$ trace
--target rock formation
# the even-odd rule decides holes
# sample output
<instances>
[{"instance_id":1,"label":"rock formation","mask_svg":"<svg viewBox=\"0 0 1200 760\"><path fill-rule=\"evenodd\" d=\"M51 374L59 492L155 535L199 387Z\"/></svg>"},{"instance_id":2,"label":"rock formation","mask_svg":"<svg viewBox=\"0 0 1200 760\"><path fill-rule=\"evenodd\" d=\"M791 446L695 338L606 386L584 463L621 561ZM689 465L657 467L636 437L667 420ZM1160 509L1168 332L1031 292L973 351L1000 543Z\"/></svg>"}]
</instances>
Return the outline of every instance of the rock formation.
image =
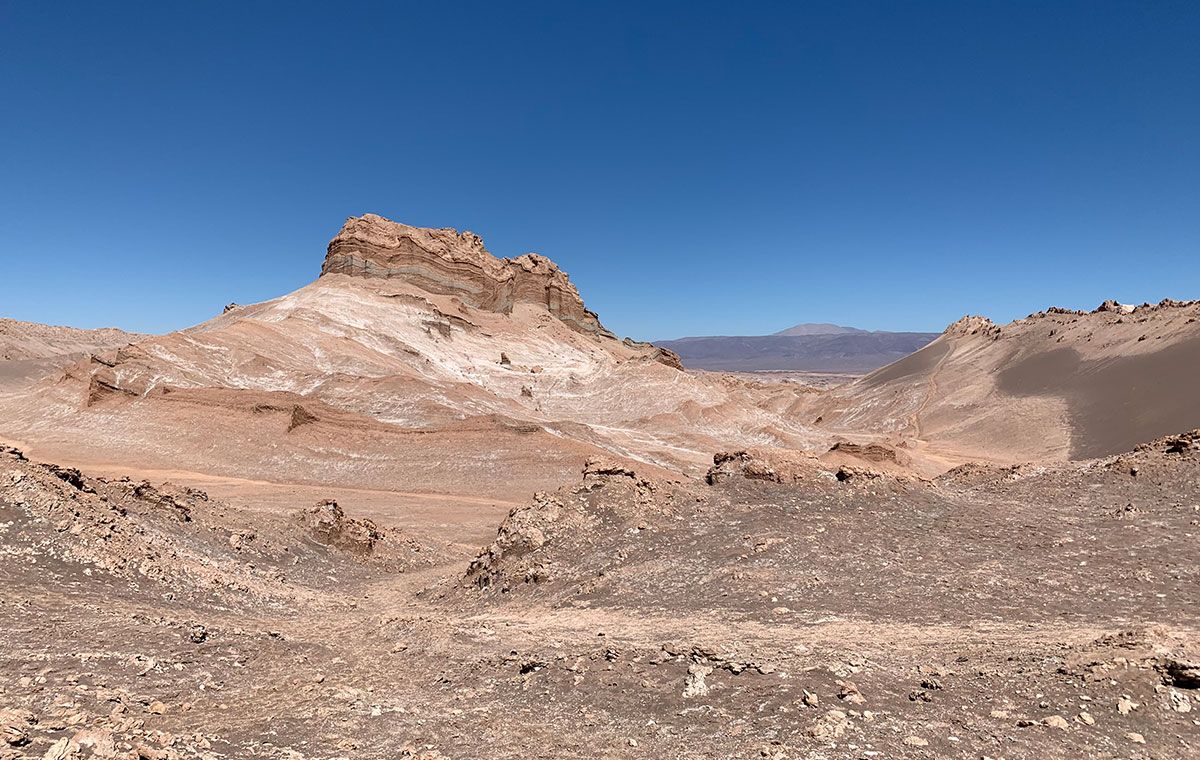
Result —
<instances>
[{"instance_id":1,"label":"rock formation","mask_svg":"<svg viewBox=\"0 0 1200 760\"><path fill-rule=\"evenodd\" d=\"M416 228L368 215L349 220L329 244L322 274L313 283L268 302L237 305L201 325L113 350L97 351L42 382L0 397L0 414L12 439L50 447L59 459L136 455L153 467L187 466L248 478L301 477L379 487L404 479L409 488L511 497L556 484L588 456L606 454L666 467L701 469L717 446L745 446L766 438L798 445L809 440L806 426L782 416L799 392L795 387L758 388L750 383L680 372L678 356L645 342L615 339L590 312L564 272L540 255L498 260L473 233ZM453 482L446 483L447 461L455 461ZM278 453L268 461L258 455L266 448ZM486 449L490 456L462 456Z\"/></svg>"},{"instance_id":2,"label":"rock formation","mask_svg":"<svg viewBox=\"0 0 1200 760\"><path fill-rule=\"evenodd\" d=\"M577 331L610 337L616 337L601 325L596 314L586 309L578 292L565 273L551 259L532 253L509 259L498 259L486 249L481 238L470 231L460 232L450 228L436 229L418 228L395 222L374 214L350 218L330 243L321 275L344 274L358 277L401 278L430 293L456 296L469 306L484 310L508 314L516 303L538 304Z\"/></svg>"}]
</instances>

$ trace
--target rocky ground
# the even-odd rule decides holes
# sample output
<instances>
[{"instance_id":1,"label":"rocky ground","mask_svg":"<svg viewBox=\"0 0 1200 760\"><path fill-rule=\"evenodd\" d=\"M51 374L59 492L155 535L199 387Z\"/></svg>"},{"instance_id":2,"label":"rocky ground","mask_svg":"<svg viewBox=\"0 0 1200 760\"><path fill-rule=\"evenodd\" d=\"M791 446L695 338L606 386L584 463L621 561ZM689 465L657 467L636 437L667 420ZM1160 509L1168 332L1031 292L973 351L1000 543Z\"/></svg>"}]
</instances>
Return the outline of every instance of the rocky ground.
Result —
<instances>
[{"instance_id":1,"label":"rocky ground","mask_svg":"<svg viewBox=\"0 0 1200 760\"><path fill-rule=\"evenodd\" d=\"M1200 555L1200 438L1183 436L1158 441L1128 455L1056 467L963 467L931 482L803 457L773 460L738 451L720 458L707 483L644 478L624 465L591 462L579 482L513 511L475 559L415 532L363 520L330 503L303 503L287 514L234 507L189 488L98 478L25 460L13 449L0 456L0 640L0 757L236 758L555 757L1189 757L1200 748Z\"/></svg>"}]
</instances>

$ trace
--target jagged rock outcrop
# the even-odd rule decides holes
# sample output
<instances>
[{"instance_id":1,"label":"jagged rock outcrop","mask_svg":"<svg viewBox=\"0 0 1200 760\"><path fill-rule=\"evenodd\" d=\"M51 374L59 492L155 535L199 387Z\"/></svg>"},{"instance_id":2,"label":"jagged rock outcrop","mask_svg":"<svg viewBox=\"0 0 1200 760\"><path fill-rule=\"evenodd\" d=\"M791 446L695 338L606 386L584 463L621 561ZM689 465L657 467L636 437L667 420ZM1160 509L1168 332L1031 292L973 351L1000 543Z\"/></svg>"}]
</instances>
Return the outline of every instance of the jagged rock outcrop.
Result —
<instances>
[{"instance_id":1,"label":"jagged rock outcrop","mask_svg":"<svg viewBox=\"0 0 1200 760\"><path fill-rule=\"evenodd\" d=\"M461 232L448 228L438 229L418 228L395 222L374 214L350 218L329 244L321 275L342 274L361 277L402 278L427 292L455 296L471 307L508 314L518 302L539 305L579 332L616 337L601 325L596 314L586 309L578 292L565 273L552 260L532 252L512 259L500 259L489 252L480 237L469 231Z\"/></svg>"},{"instance_id":2,"label":"jagged rock outcrop","mask_svg":"<svg viewBox=\"0 0 1200 760\"><path fill-rule=\"evenodd\" d=\"M982 334L987 335L995 335L1000 333L1001 329L988 318L974 315L969 315L961 318L947 327L944 334L952 336L961 336Z\"/></svg>"},{"instance_id":3,"label":"jagged rock outcrop","mask_svg":"<svg viewBox=\"0 0 1200 760\"><path fill-rule=\"evenodd\" d=\"M310 537L321 544L334 547L356 554L369 554L373 552L377 544L384 540L384 534L372 521L365 519L359 520L348 517L335 500L322 500L312 507L295 513L293 517L294 522L301 526Z\"/></svg>"}]
</instances>

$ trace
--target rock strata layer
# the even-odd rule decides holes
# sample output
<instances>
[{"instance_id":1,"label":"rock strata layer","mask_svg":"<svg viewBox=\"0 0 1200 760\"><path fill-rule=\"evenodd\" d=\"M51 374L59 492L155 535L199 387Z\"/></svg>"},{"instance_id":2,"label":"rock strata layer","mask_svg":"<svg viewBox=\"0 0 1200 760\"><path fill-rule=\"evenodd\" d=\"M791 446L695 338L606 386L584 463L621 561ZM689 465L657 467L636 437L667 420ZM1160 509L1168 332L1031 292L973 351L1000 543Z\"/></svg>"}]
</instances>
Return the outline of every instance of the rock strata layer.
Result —
<instances>
[{"instance_id":1,"label":"rock strata layer","mask_svg":"<svg viewBox=\"0 0 1200 760\"><path fill-rule=\"evenodd\" d=\"M616 337L600 324L596 314L585 308L579 293L566 274L551 259L532 253L509 259L501 259L490 253L479 236L469 231L461 232L448 228L438 229L418 228L395 222L374 214L350 218L329 244L321 275L333 274L405 280L427 292L458 297L469 306L508 315L518 303L537 304L578 332Z\"/></svg>"}]
</instances>

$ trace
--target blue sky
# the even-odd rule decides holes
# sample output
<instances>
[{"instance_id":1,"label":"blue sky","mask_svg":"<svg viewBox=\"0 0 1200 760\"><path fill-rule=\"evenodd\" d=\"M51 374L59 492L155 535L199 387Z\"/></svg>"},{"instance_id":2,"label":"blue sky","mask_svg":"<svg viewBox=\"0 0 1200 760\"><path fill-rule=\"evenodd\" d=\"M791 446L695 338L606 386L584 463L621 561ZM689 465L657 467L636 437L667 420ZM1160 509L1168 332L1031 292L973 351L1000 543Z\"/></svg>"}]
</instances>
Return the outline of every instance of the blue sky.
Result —
<instances>
[{"instance_id":1,"label":"blue sky","mask_svg":"<svg viewBox=\"0 0 1200 760\"><path fill-rule=\"evenodd\" d=\"M1200 296L1200 2L612 3L18 3L0 2L0 315L46 322L163 331L204 321L229 301L247 303L287 293L316 277L327 242L347 216L372 211L411 224L474 230L502 257L536 250L558 261L610 328L639 338L768 333L798 322L830 321L873 329L938 330L966 312L1006 321L1051 305L1089 308L1110 297L1129 302Z\"/></svg>"}]
</instances>

